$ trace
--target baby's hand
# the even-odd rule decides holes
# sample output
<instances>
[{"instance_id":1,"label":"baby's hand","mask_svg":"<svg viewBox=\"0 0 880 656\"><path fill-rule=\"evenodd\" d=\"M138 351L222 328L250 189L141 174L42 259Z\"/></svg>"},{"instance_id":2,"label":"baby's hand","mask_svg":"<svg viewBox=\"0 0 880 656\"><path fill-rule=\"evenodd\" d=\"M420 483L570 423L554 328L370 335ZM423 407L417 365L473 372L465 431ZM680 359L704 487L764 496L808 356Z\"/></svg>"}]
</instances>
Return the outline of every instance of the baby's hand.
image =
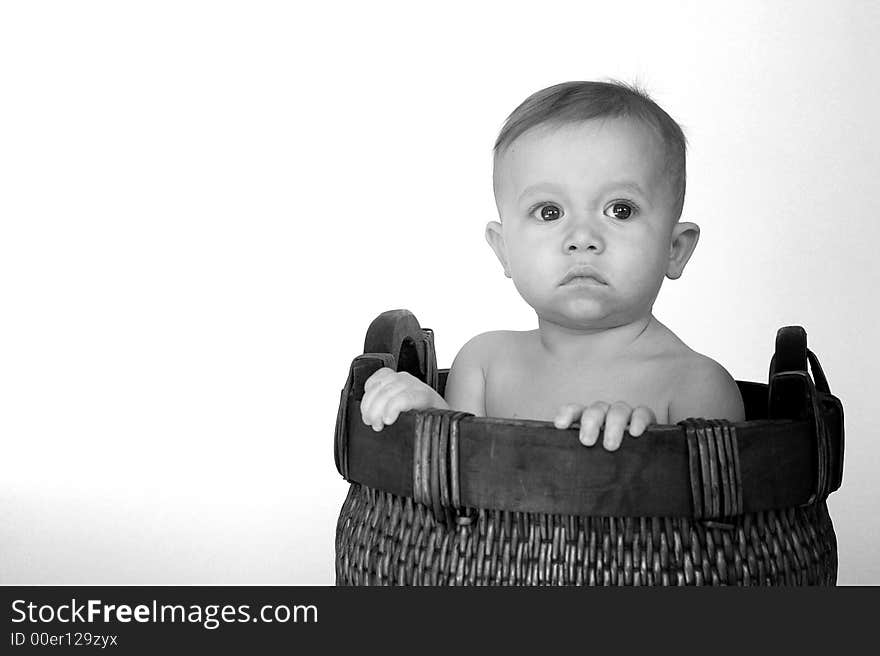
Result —
<instances>
[{"instance_id":1,"label":"baby's hand","mask_svg":"<svg viewBox=\"0 0 880 656\"><path fill-rule=\"evenodd\" d=\"M628 428L631 436L635 437L640 436L649 425L656 422L656 416L650 408L639 406L634 409L622 402L610 404L603 402L596 402L588 406L576 404L567 404L561 407L555 416L554 425L560 429L568 428L576 419L580 421L579 439L586 447L596 444L600 429L604 426L604 435L603 444L606 450L614 451L621 445L624 431Z\"/></svg>"},{"instance_id":2,"label":"baby's hand","mask_svg":"<svg viewBox=\"0 0 880 656\"><path fill-rule=\"evenodd\" d=\"M394 423L401 412L408 410L431 408L431 407L449 409L444 399L432 388L407 372L396 372L384 366L368 378L364 387L365 393L361 403L362 420L364 424L371 425L374 431L381 431L384 426Z\"/></svg>"}]
</instances>

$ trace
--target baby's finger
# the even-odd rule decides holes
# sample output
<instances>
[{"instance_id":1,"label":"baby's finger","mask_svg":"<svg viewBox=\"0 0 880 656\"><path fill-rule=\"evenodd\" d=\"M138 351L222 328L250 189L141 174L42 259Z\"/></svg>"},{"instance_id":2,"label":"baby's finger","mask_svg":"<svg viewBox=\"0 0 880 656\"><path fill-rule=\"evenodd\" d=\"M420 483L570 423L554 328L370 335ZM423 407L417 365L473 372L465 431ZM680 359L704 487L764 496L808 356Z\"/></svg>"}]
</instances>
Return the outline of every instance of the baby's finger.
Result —
<instances>
[{"instance_id":1,"label":"baby's finger","mask_svg":"<svg viewBox=\"0 0 880 656\"><path fill-rule=\"evenodd\" d=\"M381 394L393 385L399 384L406 377L389 368L383 367L375 372L365 383L365 392L361 402L362 417L364 417L364 423L373 424L376 430L380 430L382 425L376 426L376 410L379 405L383 403L381 399ZM374 421L368 421L365 417L373 417Z\"/></svg>"},{"instance_id":2,"label":"baby's finger","mask_svg":"<svg viewBox=\"0 0 880 656\"><path fill-rule=\"evenodd\" d=\"M401 412L411 409L414 405L412 392L404 389L388 400L384 407L382 414L382 420L385 425L391 425L397 420Z\"/></svg>"},{"instance_id":3,"label":"baby's finger","mask_svg":"<svg viewBox=\"0 0 880 656\"><path fill-rule=\"evenodd\" d=\"M395 378L395 372L389 368L383 367L372 374L367 380L364 386L364 394L360 405L363 418L369 415L375 399L376 394L382 387ZM365 419L365 423L369 423Z\"/></svg>"},{"instance_id":4,"label":"baby's finger","mask_svg":"<svg viewBox=\"0 0 880 656\"><path fill-rule=\"evenodd\" d=\"M373 397L369 407L369 420L367 423L371 424L376 431L382 430L383 426L392 422L385 419L388 413L388 406L391 401L405 392L407 385L405 381L395 380L374 391Z\"/></svg>"},{"instance_id":5,"label":"baby's finger","mask_svg":"<svg viewBox=\"0 0 880 656\"><path fill-rule=\"evenodd\" d=\"M388 381L396 372L387 367L382 367L372 374L367 380L364 385L365 393L378 386L380 386Z\"/></svg>"},{"instance_id":6,"label":"baby's finger","mask_svg":"<svg viewBox=\"0 0 880 656\"><path fill-rule=\"evenodd\" d=\"M379 431L383 426L381 419L381 413L377 408L374 396L372 401L368 401L367 397L365 396L361 404L361 417L364 424L372 427L375 431Z\"/></svg>"},{"instance_id":7,"label":"baby's finger","mask_svg":"<svg viewBox=\"0 0 880 656\"><path fill-rule=\"evenodd\" d=\"M605 418L603 445L606 450L613 451L619 448L623 438L623 434L629 422L632 412L632 408L624 402L615 402L609 409Z\"/></svg>"},{"instance_id":8,"label":"baby's finger","mask_svg":"<svg viewBox=\"0 0 880 656\"><path fill-rule=\"evenodd\" d=\"M557 412L554 418L553 422L556 428L561 429L567 428L580 416L584 409L583 405L571 403L562 406Z\"/></svg>"},{"instance_id":9,"label":"baby's finger","mask_svg":"<svg viewBox=\"0 0 880 656\"><path fill-rule=\"evenodd\" d=\"M587 446L593 446L597 441L600 429L605 419L605 415L609 407L607 403L603 402L595 402L586 408L581 415L579 438L582 443Z\"/></svg>"},{"instance_id":10,"label":"baby's finger","mask_svg":"<svg viewBox=\"0 0 880 656\"><path fill-rule=\"evenodd\" d=\"M373 410L373 400L375 395L368 392L364 394L360 404L361 416L363 423L367 425L372 424Z\"/></svg>"},{"instance_id":11,"label":"baby's finger","mask_svg":"<svg viewBox=\"0 0 880 656\"><path fill-rule=\"evenodd\" d=\"M374 431L380 431L384 425L381 421L381 416L372 406L364 407L362 405L361 412L361 418L363 423L372 427Z\"/></svg>"},{"instance_id":12,"label":"baby's finger","mask_svg":"<svg viewBox=\"0 0 880 656\"><path fill-rule=\"evenodd\" d=\"M636 437L640 436L650 425L656 423L656 417L654 413L651 409L644 406L640 406L633 410L632 417L630 421L629 432L631 436Z\"/></svg>"}]
</instances>

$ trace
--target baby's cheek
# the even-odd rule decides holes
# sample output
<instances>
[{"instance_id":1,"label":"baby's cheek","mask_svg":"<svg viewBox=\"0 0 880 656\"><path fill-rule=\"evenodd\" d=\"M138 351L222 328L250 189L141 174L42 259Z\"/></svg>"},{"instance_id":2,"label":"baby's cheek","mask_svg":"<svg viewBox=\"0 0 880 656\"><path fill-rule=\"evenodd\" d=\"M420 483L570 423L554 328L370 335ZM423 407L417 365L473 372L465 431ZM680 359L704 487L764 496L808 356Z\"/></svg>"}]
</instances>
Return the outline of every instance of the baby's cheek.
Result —
<instances>
[{"instance_id":1,"label":"baby's cheek","mask_svg":"<svg viewBox=\"0 0 880 656\"><path fill-rule=\"evenodd\" d=\"M656 294L659 290L666 273L666 261L658 255L656 251L649 251L634 261L622 271L619 280L623 280L627 288L641 291L646 294Z\"/></svg>"},{"instance_id":2,"label":"baby's cheek","mask_svg":"<svg viewBox=\"0 0 880 656\"><path fill-rule=\"evenodd\" d=\"M534 288L529 279L512 275L514 285L520 295L530 306L534 307L540 300L540 296Z\"/></svg>"},{"instance_id":3,"label":"baby's cheek","mask_svg":"<svg viewBox=\"0 0 880 656\"><path fill-rule=\"evenodd\" d=\"M539 292L542 275L538 267L536 267L534 262L518 260L510 263L509 269L514 284L521 294L531 296Z\"/></svg>"}]
</instances>

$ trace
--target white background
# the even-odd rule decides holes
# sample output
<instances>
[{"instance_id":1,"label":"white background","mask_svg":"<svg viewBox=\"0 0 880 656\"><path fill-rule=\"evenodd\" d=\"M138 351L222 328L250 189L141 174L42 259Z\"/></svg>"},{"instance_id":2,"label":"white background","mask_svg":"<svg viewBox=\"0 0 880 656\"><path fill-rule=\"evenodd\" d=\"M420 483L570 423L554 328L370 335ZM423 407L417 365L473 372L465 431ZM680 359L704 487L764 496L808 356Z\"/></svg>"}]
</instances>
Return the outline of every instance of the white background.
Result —
<instances>
[{"instance_id":1,"label":"white background","mask_svg":"<svg viewBox=\"0 0 880 656\"><path fill-rule=\"evenodd\" d=\"M880 583L877 431L869 413L877 406L880 203L876 182L880 162L878 4L871 2L579 2L376 3L322 3L210 2L8 2L0 15L0 583L333 583L334 527L347 487L334 469L332 438L340 388L372 318L384 310L404 307L436 331L439 364L446 368L466 339L487 329L531 329L536 322L484 243L483 228L496 214L491 191L491 147L504 119L528 94L559 81L613 77L642 84L683 126L690 141L688 195L683 218L703 227L700 244L682 280L667 281L654 310L692 347L717 359L738 379L764 381L777 328L802 324L847 412L845 485L828 501L839 539L840 583Z\"/></svg>"}]
</instances>

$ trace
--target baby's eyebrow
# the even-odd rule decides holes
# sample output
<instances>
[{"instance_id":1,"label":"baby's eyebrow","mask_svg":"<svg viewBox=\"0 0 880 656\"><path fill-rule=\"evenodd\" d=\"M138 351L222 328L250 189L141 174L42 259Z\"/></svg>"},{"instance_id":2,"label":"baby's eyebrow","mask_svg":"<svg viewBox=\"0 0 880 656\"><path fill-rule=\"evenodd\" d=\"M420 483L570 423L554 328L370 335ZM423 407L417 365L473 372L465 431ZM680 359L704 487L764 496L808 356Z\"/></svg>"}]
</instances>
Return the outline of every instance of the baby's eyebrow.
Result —
<instances>
[{"instance_id":1,"label":"baby's eyebrow","mask_svg":"<svg viewBox=\"0 0 880 656\"><path fill-rule=\"evenodd\" d=\"M530 194L538 192L557 192L561 191L561 186L548 182L543 182L530 185L524 189L519 198L520 201Z\"/></svg>"},{"instance_id":2,"label":"baby's eyebrow","mask_svg":"<svg viewBox=\"0 0 880 656\"><path fill-rule=\"evenodd\" d=\"M648 196L647 192L636 182L631 180L621 180L608 183L602 186L599 190L600 195L614 189L623 189L632 191L646 197ZM520 201L530 194L538 192L562 192L563 190L561 186L548 182L543 182L530 185L524 189L519 198Z\"/></svg>"},{"instance_id":3,"label":"baby's eyebrow","mask_svg":"<svg viewBox=\"0 0 880 656\"><path fill-rule=\"evenodd\" d=\"M624 180L622 181L617 181L604 185L600 191L605 192L612 189L626 189L637 193L643 196L647 196L646 191L635 181Z\"/></svg>"}]
</instances>

